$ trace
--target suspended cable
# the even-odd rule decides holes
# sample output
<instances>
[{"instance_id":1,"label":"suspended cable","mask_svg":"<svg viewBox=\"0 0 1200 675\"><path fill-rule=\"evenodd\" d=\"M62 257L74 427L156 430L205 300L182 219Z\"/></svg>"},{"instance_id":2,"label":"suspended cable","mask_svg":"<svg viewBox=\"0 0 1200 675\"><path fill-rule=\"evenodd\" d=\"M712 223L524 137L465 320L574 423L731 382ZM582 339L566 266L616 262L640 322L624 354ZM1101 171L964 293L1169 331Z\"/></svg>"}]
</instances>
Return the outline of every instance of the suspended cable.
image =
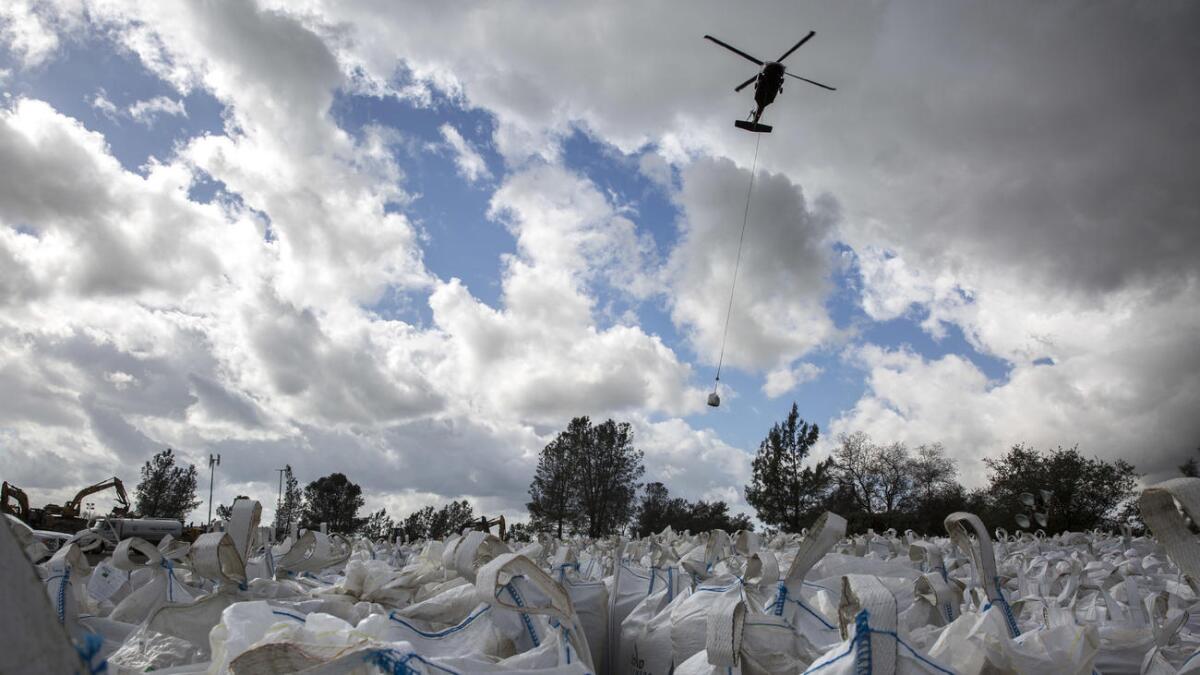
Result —
<instances>
[{"instance_id":1,"label":"suspended cable","mask_svg":"<svg viewBox=\"0 0 1200 675\"><path fill-rule=\"evenodd\" d=\"M745 234L747 227L752 193L756 172L757 159L762 135L756 133L756 143L749 184L746 197L742 227L740 232L733 276L723 332L720 352L714 385L713 393L709 398L709 405L715 406L719 405L719 398L717 393L726 345L731 315L732 306L735 293Z\"/></svg>"}]
</instances>

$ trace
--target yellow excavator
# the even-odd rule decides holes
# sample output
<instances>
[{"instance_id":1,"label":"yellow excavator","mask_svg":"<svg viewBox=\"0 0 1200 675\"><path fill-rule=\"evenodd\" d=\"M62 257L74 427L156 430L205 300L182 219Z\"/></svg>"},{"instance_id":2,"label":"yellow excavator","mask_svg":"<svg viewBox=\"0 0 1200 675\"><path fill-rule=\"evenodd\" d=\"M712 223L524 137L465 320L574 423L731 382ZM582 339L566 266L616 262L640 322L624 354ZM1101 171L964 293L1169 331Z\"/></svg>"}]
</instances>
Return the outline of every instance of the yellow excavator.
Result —
<instances>
[{"instance_id":1,"label":"yellow excavator","mask_svg":"<svg viewBox=\"0 0 1200 675\"><path fill-rule=\"evenodd\" d=\"M482 516L475 524L476 529L485 532L490 532L492 526L498 526L498 536L502 541L505 537L506 531L506 521L504 516L502 515L489 520L486 516Z\"/></svg>"},{"instance_id":2,"label":"yellow excavator","mask_svg":"<svg viewBox=\"0 0 1200 675\"><path fill-rule=\"evenodd\" d=\"M43 529L69 533L74 533L87 527L88 520L80 516L84 500L91 495L110 488L115 489L118 503L111 511L111 517L125 518L130 515L131 505L122 481L116 477L86 487L78 492L72 499L62 505L50 504L40 509L30 508L27 495L18 487L5 481L0 488L0 511L15 515L36 529Z\"/></svg>"},{"instance_id":3,"label":"yellow excavator","mask_svg":"<svg viewBox=\"0 0 1200 675\"><path fill-rule=\"evenodd\" d=\"M122 481L115 476L107 480L96 483L81 490L72 499L61 506L53 505L48 505L43 509L47 514L63 519L78 519L84 499L95 493L111 488L116 491L118 503L112 510L112 517L126 517L130 510L130 502Z\"/></svg>"},{"instance_id":4,"label":"yellow excavator","mask_svg":"<svg viewBox=\"0 0 1200 675\"><path fill-rule=\"evenodd\" d=\"M30 509L27 495L22 489L6 481L4 481L0 487L0 513L5 513L13 515L28 523L30 516Z\"/></svg>"}]
</instances>

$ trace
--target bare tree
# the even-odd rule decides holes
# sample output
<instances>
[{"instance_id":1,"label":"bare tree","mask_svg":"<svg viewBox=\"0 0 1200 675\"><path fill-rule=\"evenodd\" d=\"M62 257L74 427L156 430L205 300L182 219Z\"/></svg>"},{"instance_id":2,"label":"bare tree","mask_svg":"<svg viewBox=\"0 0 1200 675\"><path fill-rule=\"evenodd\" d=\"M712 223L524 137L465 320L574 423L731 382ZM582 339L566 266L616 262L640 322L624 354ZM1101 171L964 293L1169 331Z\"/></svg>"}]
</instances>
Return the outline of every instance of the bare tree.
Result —
<instances>
[{"instance_id":1,"label":"bare tree","mask_svg":"<svg viewBox=\"0 0 1200 675\"><path fill-rule=\"evenodd\" d=\"M937 496L957 487L957 467L953 459L947 456L944 446L939 442L917 446L910 464L913 488L921 502L927 502Z\"/></svg>"},{"instance_id":2,"label":"bare tree","mask_svg":"<svg viewBox=\"0 0 1200 675\"><path fill-rule=\"evenodd\" d=\"M856 508L869 514L875 514L877 502L876 497L879 491L880 478L876 471L873 455L874 447L866 434L862 432L855 432L848 435L843 434L839 437L840 445L834 452L833 458L837 469L837 479L843 493L850 497Z\"/></svg>"},{"instance_id":3,"label":"bare tree","mask_svg":"<svg viewBox=\"0 0 1200 675\"><path fill-rule=\"evenodd\" d=\"M875 497L879 511L890 514L905 507L910 498L913 486L911 471L911 460L906 446L902 443L897 442L886 446L871 446L869 465L875 472L877 484L877 493Z\"/></svg>"}]
</instances>

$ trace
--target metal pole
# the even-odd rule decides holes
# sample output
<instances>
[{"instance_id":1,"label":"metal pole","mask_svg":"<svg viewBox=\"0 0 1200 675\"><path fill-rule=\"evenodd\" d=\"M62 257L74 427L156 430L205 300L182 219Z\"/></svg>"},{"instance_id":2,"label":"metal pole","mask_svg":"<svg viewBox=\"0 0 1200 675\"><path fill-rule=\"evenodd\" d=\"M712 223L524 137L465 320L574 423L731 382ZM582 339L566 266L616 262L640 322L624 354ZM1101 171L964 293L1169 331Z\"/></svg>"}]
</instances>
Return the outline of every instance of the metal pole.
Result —
<instances>
[{"instance_id":1,"label":"metal pole","mask_svg":"<svg viewBox=\"0 0 1200 675\"><path fill-rule=\"evenodd\" d=\"M208 502L208 516L206 528L211 527L212 521L212 508L213 490L215 470L214 466L219 466L220 462L220 455L218 454L214 457L211 453L209 458L210 474L210 490Z\"/></svg>"},{"instance_id":2,"label":"metal pole","mask_svg":"<svg viewBox=\"0 0 1200 675\"><path fill-rule=\"evenodd\" d=\"M277 501L275 520L275 524L276 536L279 536L279 529L280 520L278 511L282 506L282 493L283 475L287 468L277 469L279 473L279 491Z\"/></svg>"}]
</instances>

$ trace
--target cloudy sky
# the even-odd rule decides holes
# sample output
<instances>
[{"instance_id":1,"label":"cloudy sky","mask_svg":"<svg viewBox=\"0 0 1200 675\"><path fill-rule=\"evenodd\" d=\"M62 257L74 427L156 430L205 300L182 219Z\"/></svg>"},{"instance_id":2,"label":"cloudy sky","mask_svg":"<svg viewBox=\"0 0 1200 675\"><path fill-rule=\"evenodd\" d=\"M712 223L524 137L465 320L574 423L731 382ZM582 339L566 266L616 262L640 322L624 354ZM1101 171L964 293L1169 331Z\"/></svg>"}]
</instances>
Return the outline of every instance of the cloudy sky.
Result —
<instances>
[{"instance_id":1,"label":"cloudy sky","mask_svg":"<svg viewBox=\"0 0 1200 675\"><path fill-rule=\"evenodd\" d=\"M1200 6L1193 2L726 3L504 2L11 0L0 8L0 470L41 504L115 473L133 485L141 462L166 445L198 464L220 452L215 501L246 493L273 504L278 468L290 462L302 482L339 470L363 486L370 506L401 515L426 504L465 496L484 512L520 515L538 450L575 414L631 421L648 473L684 497L725 499L742 511L751 455L767 429L795 403L822 428L824 451L839 433L863 430L879 441L943 442L972 486L985 479L981 460L1014 444L1073 445L1106 459L1127 458L1150 477L1163 477L1200 446ZM731 127L750 108L750 91L732 92L755 68L700 38L709 32L767 59L780 54L811 29L818 35L787 61L793 71L838 87L836 94L791 80L765 119L776 132L763 137L717 410L703 404L714 375L756 137Z\"/></svg>"}]
</instances>

